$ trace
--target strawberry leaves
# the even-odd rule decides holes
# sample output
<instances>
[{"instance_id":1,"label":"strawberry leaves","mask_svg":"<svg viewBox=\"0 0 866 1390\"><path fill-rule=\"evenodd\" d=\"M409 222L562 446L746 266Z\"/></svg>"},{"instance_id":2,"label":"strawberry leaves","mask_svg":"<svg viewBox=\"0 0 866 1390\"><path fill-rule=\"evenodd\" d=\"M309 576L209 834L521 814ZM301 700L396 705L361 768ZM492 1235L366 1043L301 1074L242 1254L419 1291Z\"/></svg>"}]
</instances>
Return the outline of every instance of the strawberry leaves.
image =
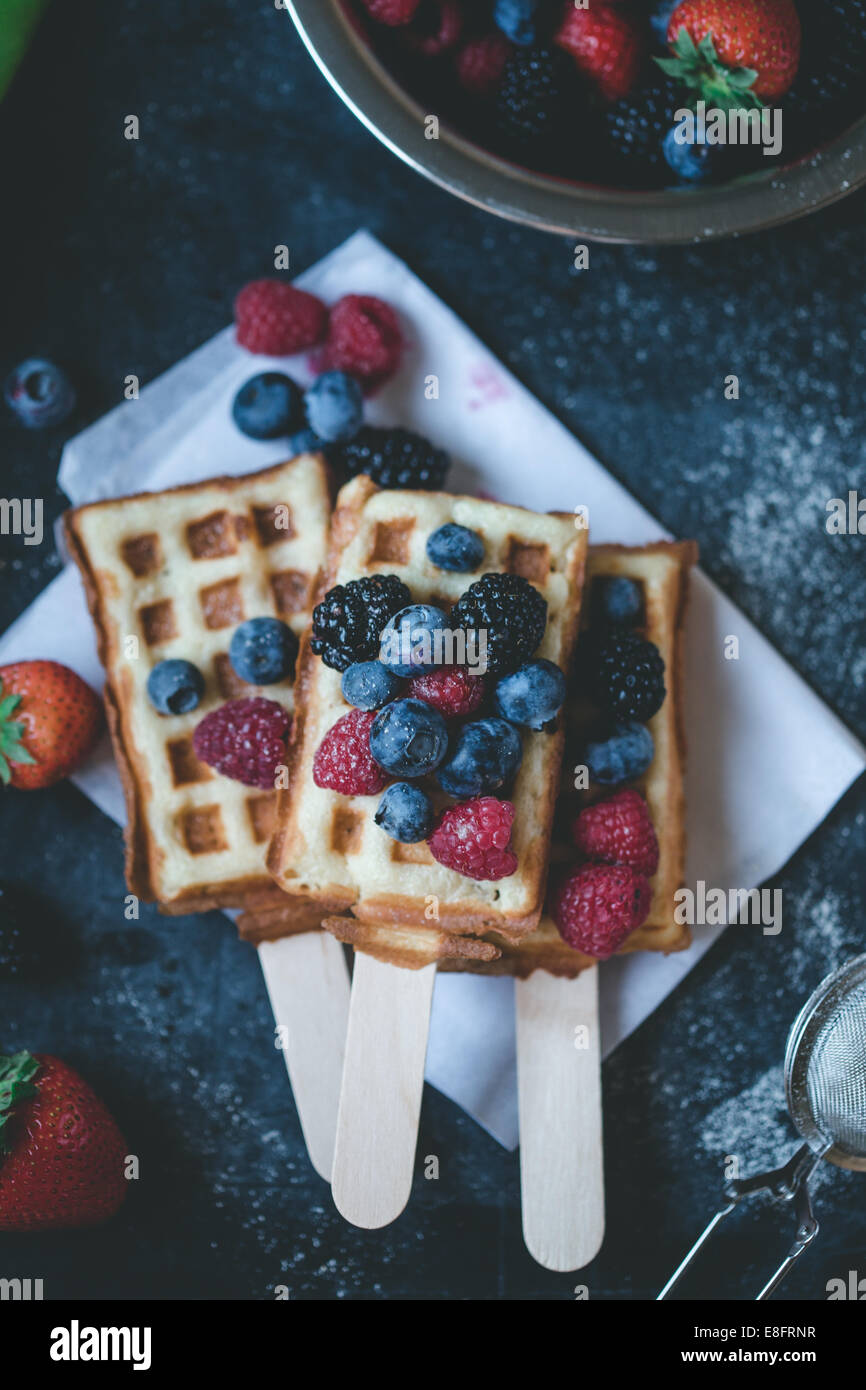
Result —
<instances>
[{"instance_id":1,"label":"strawberry leaves","mask_svg":"<svg viewBox=\"0 0 866 1390\"><path fill-rule=\"evenodd\" d=\"M13 721L11 717L18 708L22 697L16 693L2 697L2 682L0 682L0 737L0 783L7 786L11 780L11 772L10 763L35 764L36 760L21 741L26 728L21 722Z\"/></svg>"},{"instance_id":2,"label":"strawberry leaves","mask_svg":"<svg viewBox=\"0 0 866 1390\"><path fill-rule=\"evenodd\" d=\"M37 1094L37 1089L33 1080L39 1068L39 1062L29 1052L24 1051L11 1055L0 1054L0 1157L8 1152L9 1144L4 1130L11 1118L16 1104Z\"/></svg>"},{"instance_id":3,"label":"strawberry leaves","mask_svg":"<svg viewBox=\"0 0 866 1390\"><path fill-rule=\"evenodd\" d=\"M672 46L673 57L653 59L667 75L682 83L710 106L723 110L762 108L763 103L752 89L758 75L757 70L752 68L729 68L718 57L712 35L708 32L697 45L687 29L682 26Z\"/></svg>"}]
</instances>

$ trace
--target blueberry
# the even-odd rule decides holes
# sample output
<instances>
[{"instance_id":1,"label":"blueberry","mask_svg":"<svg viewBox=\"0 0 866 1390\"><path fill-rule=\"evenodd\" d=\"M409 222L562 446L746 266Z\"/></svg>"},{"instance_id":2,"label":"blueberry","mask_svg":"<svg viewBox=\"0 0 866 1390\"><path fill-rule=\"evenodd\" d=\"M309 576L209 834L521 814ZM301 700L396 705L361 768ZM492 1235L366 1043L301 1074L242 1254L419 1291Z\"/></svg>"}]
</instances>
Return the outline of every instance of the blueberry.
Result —
<instances>
[{"instance_id":1,"label":"blueberry","mask_svg":"<svg viewBox=\"0 0 866 1390\"><path fill-rule=\"evenodd\" d=\"M440 569L455 572L471 572L477 570L481 564L484 556L484 542L479 534L463 526L453 523L446 523L429 535L426 545L427 558Z\"/></svg>"},{"instance_id":2,"label":"blueberry","mask_svg":"<svg viewBox=\"0 0 866 1390\"><path fill-rule=\"evenodd\" d=\"M180 659L167 659L152 667L147 680L147 693L152 704L160 714L178 714L187 713L198 707L204 692L205 684L201 671L191 662Z\"/></svg>"},{"instance_id":3,"label":"blueberry","mask_svg":"<svg viewBox=\"0 0 866 1390\"><path fill-rule=\"evenodd\" d=\"M447 754L448 736L444 719L438 710L418 699L406 698L387 704L377 716L370 730L370 750L375 761L387 771L397 776L418 777L434 770Z\"/></svg>"},{"instance_id":4,"label":"blueberry","mask_svg":"<svg viewBox=\"0 0 866 1390\"><path fill-rule=\"evenodd\" d=\"M676 137L680 126L674 126L668 131L663 143L664 157L672 171L683 181L690 183L704 183L712 178L718 162L717 153L718 147L696 142L681 143Z\"/></svg>"},{"instance_id":5,"label":"blueberry","mask_svg":"<svg viewBox=\"0 0 866 1390\"><path fill-rule=\"evenodd\" d=\"M73 411L76 399L75 393L65 373L51 362L41 359L28 359L15 368L6 380L4 387L5 400L22 424L30 428L44 428L59 423Z\"/></svg>"},{"instance_id":6,"label":"blueberry","mask_svg":"<svg viewBox=\"0 0 866 1390\"><path fill-rule=\"evenodd\" d=\"M519 732L509 723L499 718L489 718L464 725L458 734L447 759L439 769L437 777L444 790L454 797L474 797L494 792L511 781L518 771L522 758L522 746Z\"/></svg>"},{"instance_id":7,"label":"blueberry","mask_svg":"<svg viewBox=\"0 0 866 1390\"><path fill-rule=\"evenodd\" d=\"M434 819L434 808L429 796L420 788L409 783L404 782L391 785L383 795L374 817L375 822L392 838L404 843L416 843L426 839L432 830Z\"/></svg>"},{"instance_id":8,"label":"blueberry","mask_svg":"<svg viewBox=\"0 0 866 1390\"><path fill-rule=\"evenodd\" d=\"M363 396L361 388L356 379L341 371L328 371L319 376L306 394L305 401L307 419L312 430L323 440L330 442L339 442L348 440L355 436L363 423Z\"/></svg>"},{"instance_id":9,"label":"blueberry","mask_svg":"<svg viewBox=\"0 0 866 1390\"><path fill-rule=\"evenodd\" d=\"M396 675L405 677L427 673L448 661L444 653L444 641L436 634L449 631L449 619L439 607L424 604L406 606L391 618L381 633L380 661Z\"/></svg>"},{"instance_id":10,"label":"blueberry","mask_svg":"<svg viewBox=\"0 0 866 1390\"><path fill-rule=\"evenodd\" d=\"M674 10L681 0L661 0L655 4L650 19L650 25L656 37L662 45L666 46L668 25Z\"/></svg>"},{"instance_id":11,"label":"blueberry","mask_svg":"<svg viewBox=\"0 0 866 1390\"><path fill-rule=\"evenodd\" d=\"M633 780L643 775L651 764L654 756L654 741L650 730L644 725L633 721L615 725L612 731L603 738L587 743L584 758L592 780L607 787Z\"/></svg>"},{"instance_id":12,"label":"blueberry","mask_svg":"<svg viewBox=\"0 0 866 1390\"><path fill-rule=\"evenodd\" d=\"M497 711L504 719L539 730L557 714L564 701L566 693L566 680L561 670L553 663L541 657L526 663L499 681L496 687L494 701Z\"/></svg>"},{"instance_id":13,"label":"blueberry","mask_svg":"<svg viewBox=\"0 0 866 1390\"><path fill-rule=\"evenodd\" d=\"M249 379L238 391L232 405L232 417L240 432L254 439L264 440L292 434L303 424L303 403L300 389L295 382L282 373L272 371L259 374Z\"/></svg>"},{"instance_id":14,"label":"blueberry","mask_svg":"<svg viewBox=\"0 0 866 1390\"><path fill-rule=\"evenodd\" d=\"M341 687L343 696L348 703L356 708L367 711L379 708L397 696L403 688L404 682L377 660L369 660L355 663L347 668L342 677Z\"/></svg>"},{"instance_id":15,"label":"blueberry","mask_svg":"<svg viewBox=\"0 0 866 1390\"><path fill-rule=\"evenodd\" d=\"M496 0L494 12L494 21L501 31L516 44L523 46L529 46L535 43L537 37L536 14L539 8L540 0Z\"/></svg>"},{"instance_id":16,"label":"blueberry","mask_svg":"<svg viewBox=\"0 0 866 1390\"><path fill-rule=\"evenodd\" d=\"M313 430L305 428L290 436L287 442L288 453L293 457L301 454L318 452L322 450L324 442L316 434Z\"/></svg>"},{"instance_id":17,"label":"blueberry","mask_svg":"<svg viewBox=\"0 0 866 1390\"><path fill-rule=\"evenodd\" d=\"M286 679L293 674L299 644L296 635L285 623L273 617L256 617L243 622L234 632L229 647L229 658L234 671L243 681L256 686L271 685Z\"/></svg>"},{"instance_id":18,"label":"blueberry","mask_svg":"<svg viewBox=\"0 0 866 1390\"><path fill-rule=\"evenodd\" d=\"M593 600L598 604L598 615L602 621L614 626L635 626L640 624L644 611L644 603L642 587L635 581L625 576L612 576L596 580L593 586Z\"/></svg>"}]
</instances>

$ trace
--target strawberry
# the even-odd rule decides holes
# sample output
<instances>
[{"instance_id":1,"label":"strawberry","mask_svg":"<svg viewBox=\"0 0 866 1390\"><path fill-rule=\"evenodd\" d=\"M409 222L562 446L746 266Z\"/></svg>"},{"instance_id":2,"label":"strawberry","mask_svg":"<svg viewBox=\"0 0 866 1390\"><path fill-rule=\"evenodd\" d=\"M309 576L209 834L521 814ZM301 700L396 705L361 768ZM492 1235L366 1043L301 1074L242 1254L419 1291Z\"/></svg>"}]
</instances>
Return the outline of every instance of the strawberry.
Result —
<instances>
[{"instance_id":1,"label":"strawberry","mask_svg":"<svg viewBox=\"0 0 866 1390\"><path fill-rule=\"evenodd\" d=\"M594 0L588 9L576 9L570 2L565 8L562 20L554 38L555 44L569 53L584 76L589 79L605 101L612 103L627 95L636 85L646 54L645 37L630 13L602 0Z\"/></svg>"},{"instance_id":2,"label":"strawberry","mask_svg":"<svg viewBox=\"0 0 866 1390\"><path fill-rule=\"evenodd\" d=\"M128 1189L123 1169L129 1149L108 1110L73 1069L55 1057L21 1052L10 1056L0 1054L0 1231L25 1231L79 1228L98 1224L116 1214Z\"/></svg>"},{"instance_id":3,"label":"strawberry","mask_svg":"<svg viewBox=\"0 0 866 1390\"><path fill-rule=\"evenodd\" d=\"M93 748L102 729L103 715L102 703L93 690L71 669L55 661L35 660L15 663L0 667L0 782L24 789L42 788L56 783L78 768Z\"/></svg>"},{"instance_id":4,"label":"strawberry","mask_svg":"<svg viewBox=\"0 0 866 1390\"><path fill-rule=\"evenodd\" d=\"M677 78L712 106L724 109L759 106L779 100L792 86L800 63L801 25L793 0L683 0L675 9L668 24L667 41L674 57L656 60L668 75Z\"/></svg>"}]
</instances>

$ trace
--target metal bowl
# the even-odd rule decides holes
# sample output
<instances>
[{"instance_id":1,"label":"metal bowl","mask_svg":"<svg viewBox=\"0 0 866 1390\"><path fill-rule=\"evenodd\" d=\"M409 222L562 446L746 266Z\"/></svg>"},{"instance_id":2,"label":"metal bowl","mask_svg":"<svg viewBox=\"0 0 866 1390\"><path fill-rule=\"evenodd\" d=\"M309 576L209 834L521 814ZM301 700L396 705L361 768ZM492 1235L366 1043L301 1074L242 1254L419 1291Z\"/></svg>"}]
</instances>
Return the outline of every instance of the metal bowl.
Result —
<instances>
[{"instance_id":1,"label":"metal bowl","mask_svg":"<svg viewBox=\"0 0 866 1390\"><path fill-rule=\"evenodd\" d=\"M378 139L413 169L464 200L499 216L558 234L621 243L686 243L738 235L779 225L833 203L866 183L866 116L821 150L787 167L777 167L716 187L639 192L584 185L536 173L497 157L442 124L439 139L425 139L425 111L387 70L340 0L284 0L303 41L325 77L359 119Z\"/></svg>"}]
</instances>

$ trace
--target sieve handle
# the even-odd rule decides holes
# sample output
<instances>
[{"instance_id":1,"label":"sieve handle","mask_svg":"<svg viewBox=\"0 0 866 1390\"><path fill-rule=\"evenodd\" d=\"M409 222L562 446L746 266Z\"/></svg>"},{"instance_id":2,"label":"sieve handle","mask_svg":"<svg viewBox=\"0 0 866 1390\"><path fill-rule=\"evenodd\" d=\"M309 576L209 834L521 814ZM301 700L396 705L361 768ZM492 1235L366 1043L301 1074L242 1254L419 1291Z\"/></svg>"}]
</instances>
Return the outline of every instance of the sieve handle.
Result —
<instances>
[{"instance_id":1,"label":"sieve handle","mask_svg":"<svg viewBox=\"0 0 866 1390\"><path fill-rule=\"evenodd\" d=\"M715 1231L721 1222L735 1207L739 1200L738 1196L733 1198L725 1208L719 1210L712 1218L703 1232L688 1252L658 1295L656 1301L664 1300L671 1293Z\"/></svg>"},{"instance_id":2,"label":"sieve handle","mask_svg":"<svg viewBox=\"0 0 866 1390\"><path fill-rule=\"evenodd\" d=\"M829 1146L816 1154L805 1143L785 1166L749 1178L731 1181L724 1190L729 1204L718 1211L686 1255L657 1297L656 1302L665 1299L671 1293L724 1218L745 1198L759 1191L767 1191L776 1199L784 1202L795 1200L797 1204L798 1228L794 1242L785 1259L758 1296L758 1300L767 1298L778 1285L795 1261L817 1233L818 1225L812 1212L808 1189L809 1178Z\"/></svg>"},{"instance_id":3,"label":"sieve handle","mask_svg":"<svg viewBox=\"0 0 866 1390\"><path fill-rule=\"evenodd\" d=\"M773 1293L799 1257L819 1232L819 1225L813 1213L808 1185L808 1174L800 1178L795 1197L797 1204L798 1228L792 1245L785 1258L767 1283L757 1296L756 1301L766 1300Z\"/></svg>"}]
</instances>

